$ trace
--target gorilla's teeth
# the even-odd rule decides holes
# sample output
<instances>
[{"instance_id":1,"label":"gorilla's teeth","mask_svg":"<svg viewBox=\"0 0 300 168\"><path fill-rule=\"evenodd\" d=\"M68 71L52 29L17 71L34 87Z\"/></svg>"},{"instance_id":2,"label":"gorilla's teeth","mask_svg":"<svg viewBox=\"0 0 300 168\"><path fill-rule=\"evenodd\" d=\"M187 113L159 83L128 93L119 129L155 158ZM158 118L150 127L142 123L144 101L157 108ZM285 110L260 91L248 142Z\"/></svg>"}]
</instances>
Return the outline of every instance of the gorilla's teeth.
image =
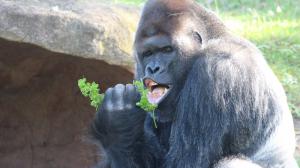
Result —
<instances>
[{"instance_id":1,"label":"gorilla's teeth","mask_svg":"<svg viewBox=\"0 0 300 168\"><path fill-rule=\"evenodd\" d=\"M165 96L169 89L168 88L168 87L161 85L157 85L154 87L153 88L150 92L149 91L147 97L149 102L153 104L158 104L164 96Z\"/></svg>"}]
</instances>

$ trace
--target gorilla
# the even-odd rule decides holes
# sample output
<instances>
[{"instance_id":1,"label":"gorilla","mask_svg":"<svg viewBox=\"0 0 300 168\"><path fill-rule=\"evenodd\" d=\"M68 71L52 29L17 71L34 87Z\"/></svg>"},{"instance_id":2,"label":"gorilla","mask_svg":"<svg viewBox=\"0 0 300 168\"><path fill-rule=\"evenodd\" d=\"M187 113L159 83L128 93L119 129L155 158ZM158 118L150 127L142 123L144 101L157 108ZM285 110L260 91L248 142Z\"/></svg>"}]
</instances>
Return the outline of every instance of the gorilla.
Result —
<instances>
[{"instance_id":1,"label":"gorilla","mask_svg":"<svg viewBox=\"0 0 300 168\"><path fill-rule=\"evenodd\" d=\"M135 105L141 96L132 84L119 84L106 90L104 100L91 125L91 133L102 151L102 161L95 167L106 168L298 168L293 156L295 141L292 118L288 108L285 92L277 79L267 64L261 53L252 43L229 32L216 15L191 0L147 0L139 24L134 44L136 63L136 80L142 79L145 87L149 89L148 98L150 102L159 105L155 112L155 118ZM157 123L157 128L154 127L153 118Z\"/></svg>"}]
</instances>

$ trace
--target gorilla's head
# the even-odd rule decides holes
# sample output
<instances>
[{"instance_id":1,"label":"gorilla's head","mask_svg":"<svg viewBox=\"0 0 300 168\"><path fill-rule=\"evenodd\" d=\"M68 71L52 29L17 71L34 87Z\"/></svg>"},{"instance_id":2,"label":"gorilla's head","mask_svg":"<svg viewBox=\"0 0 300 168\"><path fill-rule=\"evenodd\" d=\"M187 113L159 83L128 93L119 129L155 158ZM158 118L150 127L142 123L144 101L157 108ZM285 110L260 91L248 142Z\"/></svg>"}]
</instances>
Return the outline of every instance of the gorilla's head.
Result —
<instances>
[{"instance_id":1,"label":"gorilla's head","mask_svg":"<svg viewBox=\"0 0 300 168\"><path fill-rule=\"evenodd\" d=\"M191 0L149 0L145 6L139 25L135 41L135 48L137 65L136 79L143 79L145 85L150 91L148 98L150 102L158 104L159 112L158 116L162 119L166 117L170 119L170 114L166 115L160 113L172 113L170 109L176 105L176 100L183 87L189 71L192 68L195 58L201 56L206 45L210 40L218 37L224 34L223 25L212 13L208 12ZM164 110L168 108L168 112Z\"/></svg>"}]
</instances>

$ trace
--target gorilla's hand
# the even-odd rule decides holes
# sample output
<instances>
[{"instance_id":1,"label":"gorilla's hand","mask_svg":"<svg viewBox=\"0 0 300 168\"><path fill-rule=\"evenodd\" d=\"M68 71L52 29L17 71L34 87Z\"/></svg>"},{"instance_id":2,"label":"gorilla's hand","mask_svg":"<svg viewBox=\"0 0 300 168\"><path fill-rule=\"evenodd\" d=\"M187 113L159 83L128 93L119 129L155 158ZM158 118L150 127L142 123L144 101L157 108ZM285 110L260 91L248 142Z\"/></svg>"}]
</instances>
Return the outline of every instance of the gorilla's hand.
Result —
<instances>
[{"instance_id":1,"label":"gorilla's hand","mask_svg":"<svg viewBox=\"0 0 300 168\"><path fill-rule=\"evenodd\" d=\"M106 118L106 121L110 123L109 124L112 130L119 130L119 129L123 130L125 125L127 125L131 120L137 116L142 116L146 113L144 113L136 106L136 102L138 101L140 96L138 92L134 86L130 84L125 85L121 84L117 84L114 88L109 88L105 93L105 95L103 103L100 110L97 115L100 117Z\"/></svg>"},{"instance_id":2,"label":"gorilla's hand","mask_svg":"<svg viewBox=\"0 0 300 168\"><path fill-rule=\"evenodd\" d=\"M102 104L98 112L97 112L95 120L92 126L92 132L95 137L100 140L103 146L106 147L113 145L122 146L126 146L131 143L137 140L137 138L141 137L143 132L143 126L146 112L136 106L136 102L138 101L140 96L138 92L135 87L131 84L127 84L126 86L122 84L119 84L114 87L109 89L105 92L105 96Z\"/></svg>"}]
</instances>

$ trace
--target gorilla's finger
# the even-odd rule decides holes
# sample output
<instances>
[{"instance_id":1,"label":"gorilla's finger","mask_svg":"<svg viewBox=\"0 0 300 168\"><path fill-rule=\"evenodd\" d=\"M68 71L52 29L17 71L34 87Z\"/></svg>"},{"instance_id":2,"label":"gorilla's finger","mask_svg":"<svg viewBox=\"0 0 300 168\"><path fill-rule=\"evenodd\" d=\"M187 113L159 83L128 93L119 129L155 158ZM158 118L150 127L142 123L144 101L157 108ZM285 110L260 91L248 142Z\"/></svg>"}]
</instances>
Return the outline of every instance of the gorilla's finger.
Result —
<instances>
[{"instance_id":1,"label":"gorilla's finger","mask_svg":"<svg viewBox=\"0 0 300 168\"><path fill-rule=\"evenodd\" d=\"M122 107L124 104L124 98L125 86L122 84L118 84L114 87L112 95L112 98L114 102L117 107Z\"/></svg>"},{"instance_id":2,"label":"gorilla's finger","mask_svg":"<svg viewBox=\"0 0 300 168\"><path fill-rule=\"evenodd\" d=\"M139 95L134 85L130 84L126 84L125 100L130 100L130 102L134 102L133 103L138 101L138 95Z\"/></svg>"},{"instance_id":3,"label":"gorilla's finger","mask_svg":"<svg viewBox=\"0 0 300 168\"><path fill-rule=\"evenodd\" d=\"M103 102L104 102L103 104L103 108L108 110L112 110L113 109L113 105L112 98L113 88L108 88L105 93L105 96Z\"/></svg>"}]
</instances>

